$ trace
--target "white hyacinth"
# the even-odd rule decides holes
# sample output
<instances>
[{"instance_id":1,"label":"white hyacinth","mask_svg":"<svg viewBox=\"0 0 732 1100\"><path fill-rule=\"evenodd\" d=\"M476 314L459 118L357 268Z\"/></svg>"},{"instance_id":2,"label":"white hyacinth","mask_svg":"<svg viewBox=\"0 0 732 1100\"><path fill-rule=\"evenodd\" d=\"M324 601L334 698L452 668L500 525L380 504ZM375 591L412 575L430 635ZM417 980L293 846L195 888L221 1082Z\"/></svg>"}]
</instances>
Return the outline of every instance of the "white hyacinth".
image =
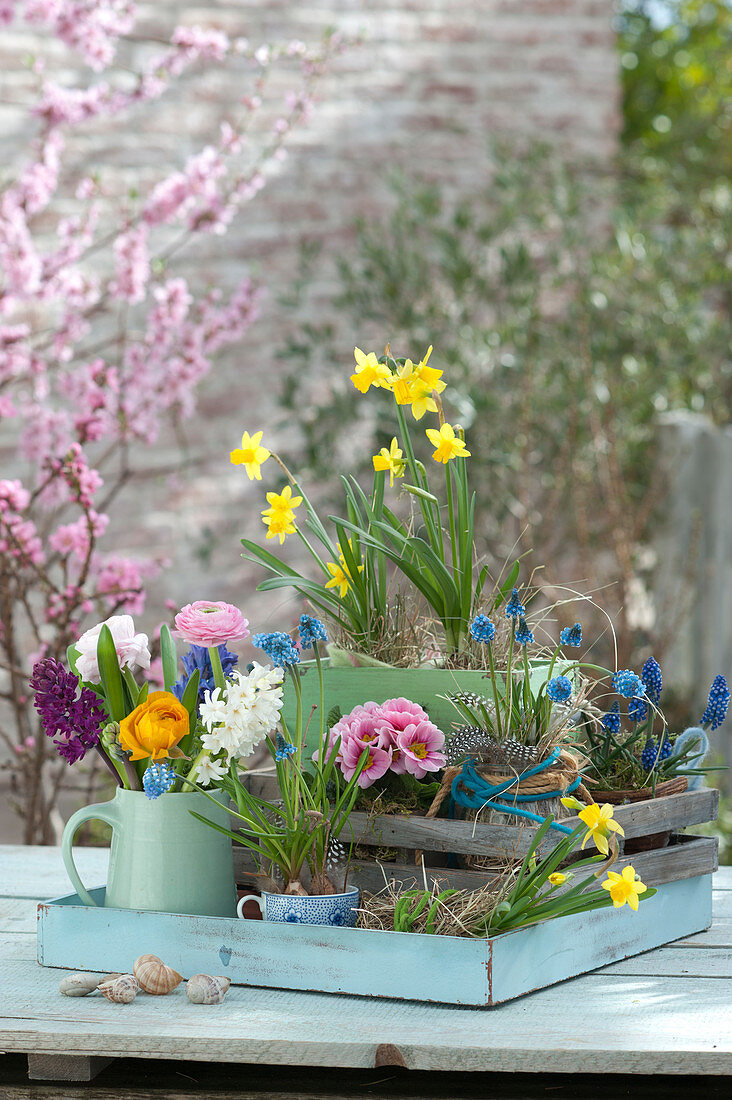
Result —
<instances>
[{"instance_id":1,"label":"white hyacinth","mask_svg":"<svg viewBox=\"0 0 732 1100\"><path fill-rule=\"evenodd\" d=\"M206 691L198 712L206 732L201 737L203 748L213 755L223 751L228 759L248 756L264 737L278 722L283 702L283 669L279 667L267 668L255 662L250 674L234 671L223 692L217 688L212 692Z\"/></svg>"},{"instance_id":2,"label":"white hyacinth","mask_svg":"<svg viewBox=\"0 0 732 1100\"><path fill-rule=\"evenodd\" d=\"M214 782L219 780L227 773L226 761L213 759L209 756L203 755L199 760L196 771L196 781L200 786L205 787L209 786L212 781Z\"/></svg>"}]
</instances>

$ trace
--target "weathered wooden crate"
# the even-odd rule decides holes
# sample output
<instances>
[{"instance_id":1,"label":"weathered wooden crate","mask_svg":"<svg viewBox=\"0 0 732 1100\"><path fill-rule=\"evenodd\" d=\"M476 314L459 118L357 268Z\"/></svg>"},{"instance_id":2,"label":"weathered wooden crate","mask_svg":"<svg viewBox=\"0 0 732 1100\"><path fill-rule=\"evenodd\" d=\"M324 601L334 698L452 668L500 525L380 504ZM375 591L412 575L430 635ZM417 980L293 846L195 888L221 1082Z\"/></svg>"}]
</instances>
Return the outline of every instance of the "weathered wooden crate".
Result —
<instances>
[{"instance_id":1,"label":"weathered wooden crate","mask_svg":"<svg viewBox=\"0 0 732 1100\"><path fill-rule=\"evenodd\" d=\"M406 885L423 881L423 864L428 877L447 887L478 889L504 869L508 861L522 858L530 846L536 827L512 824L508 814L502 824L426 817L415 814L401 816L355 813L349 818L357 848L357 858L352 862L348 881L372 892L383 887L387 879ZM719 798L717 789L705 789L614 807L614 816L626 834L618 840L622 855L626 842L665 831L672 832L670 847L632 853L632 863L640 875L644 867L650 884L708 873L716 869L717 841L696 838L697 844L679 834L678 830L717 819ZM248 783L252 792L266 798L276 797L276 784L267 770L249 775ZM235 863L239 881L245 881L254 869L247 852L235 844ZM566 835L549 829L541 851L546 851ZM481 870L473 870L460 865L468 856L480 857ZM571 829L579 823L575 816L561 821ZM374 852L373 858L366 858L366 851Z\"/></svg>"},{"instance_id":2,"label":"weathered wooden crate","mask_svg":"<svg viewBox=\"0 0 732 1100\"><path fill-rule=\"evenodd\" d=\"M38 905L38 960L41 965L98 972L129 971L135 958L144 952L157 954L186 977L198 972L228 975L235 984L489 1007L710 927L712 910L712 875L705 874L666 883L635 912L609 908L540 923L531 927L480 939L297 925L103 908L104 888L92 892L100 907L84 907L75 894Z\"/></svg>"}]
</instances>

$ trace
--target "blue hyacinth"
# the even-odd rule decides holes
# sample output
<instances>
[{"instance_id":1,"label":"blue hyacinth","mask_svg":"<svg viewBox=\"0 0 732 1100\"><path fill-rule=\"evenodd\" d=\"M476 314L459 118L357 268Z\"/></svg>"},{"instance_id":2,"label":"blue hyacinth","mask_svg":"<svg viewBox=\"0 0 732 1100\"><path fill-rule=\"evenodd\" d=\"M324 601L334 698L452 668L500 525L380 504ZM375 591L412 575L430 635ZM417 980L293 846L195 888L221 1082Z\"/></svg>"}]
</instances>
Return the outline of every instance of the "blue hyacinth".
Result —
<instances>
[{"instance_id":1,"label":"blue hyacinth","mask_svg":"<svg viewBox=\"0 0 732 1100\"><path fill-rule=\"evenodd\" d=\"M203 702L206 691L212 692L216 687L208 648L203 646L191 645L187 654L183 655L181 659L185 671L171 689L178 699L181 700L191 676L197 668L199 676L198 702ZM224 643L217 647L222 666L224 677L227 678L238 663L238 656L227 649Z\"/></svg>"},{"instance_id":2,"label":"blue hyacinth","mask_svg":"<svg viewBox=\"0 0 732 1100\"><path fill-rule=\"evenodd\" d=\"M492 621L484 614L477 614L470 624L469 631L472 638L479 643L487 644L491 642L495 635L495 627Z\"/></svg>"},{"instance_id":3,"label":"blue hyacinth","mask_svg":"<svg viewBox=\"0 0 732 1100\"><path fill-rule=\"evenodd\" d=\"M524 617L520 616L518 620L518 627L515 634L516 641L523 646L527 645L534 642L534 634L530 629Z\"/></svg>"},{"instance_id":4,"label":"blue hyacinth","mask_svg":"<svg viewBox=\"0 0 732 1100\"><path fill-rule=\"evenodd\" d=\"M701 726L705 728L711 726L712 731L716 730L725 720L729 706L730 692L725 676L717 675L713 682L708 697L708 701L700 722Z\"/></svg>"},{"instance_id":5,"label":"blue hyacinth","mask_svg":"<svg viewBox=\"0 0 732 1100\"><path fill-rule=\"evenodd\" d=\"M628 709L628 715L631 721L635 723L639 723L646 720L648 713L648 705L645 699L637 696L631 699Z\"/></svg>"},{"instance_id":6,"label":"blue hyacinth","mask_svg":"<svg viewBox=\"0 0 732 1100\"><path fill-rule=\"evenodd\" d=\"M165 763L151 763L143 774L143 789L149 799L154 799L171 790L176 780L176 775L171 764Z\"/></svg>"},{"instance_id":7,"label":"blue hyacinth","mask_svg":"<svg viewBox=\"0 0 732 1100\"><path fill-rule=\"evenodd\" d=\"M662 675L660 666L654 657L650 657L644 664L641 671L641 678L645 687L647 697L652 703L657 705L659 703L662 691Z\"/></svg>"},{"instance_id":8,"label":"blue hyacinth","mask_svg":"<svg viewBox=\"0 0 732 1100\"><path fill-rule=\"evenodd\" d=\"M546 694L553 702L564 702L569 699L572 693L572 683L568 676L560 675L549 680L546 686Z\"/></svg>"},{"instance_id":9,"label":"blue hyacinth","mask_svg":"<svg viewBox=\"0 0 732 1100\"><path fill-rule=\"evenodd\" d=\"M560 644L573 647L580 647L582 640L582 629L581 624L577 621L573 626L562 629L560 633Z\"/></svg>"},{"instance_id":10,"label":"blue hyacinth","mask_svg":"<svg viewBox=\"0 0 732 1100\"><path fill-rule=\"evenodd\" d=\"M277 733L276 742L276 749L275 760L279 762L294 754L297 750L295 745L285 740L281 733Z\"/></svg>"},{"instance_id":11,"label":"blue hyacinth","mask_svg":"<svg viewBox=\"0 0 732 1100\"><path fill-rule=\"evenodd\" d=\"M272 632L270 633L259 633L253 636L252 642L255 647L262 649L273 663L282 667L286 667L299 663L300 655L289 635L283 632Z\"/></svg>"},{"instance_id":12,"label":"blue hyacinth","mask_svg":"<svg viewBox=\"0 0 732 1100\"><path fill-rule=\"evenodd\" d=\"M658 740L649 737L641 755L641 761L643 768L647 771L652 770L656 763L666 760L672 753L673 746L668 736L664 735L663 740L659 748Z\"/></svg>"},{"instance_id":13,"label":"blue hyacinth","mask_svg":"<svg viewBox=\"0 0 732 1100\"><path fill-rule=\"evenodd\" d=\"M646 688L639 676L630 670L619 670L612 676L612 687L618 694L626 698L641 697L645 695Z\"/></svg>"},{"instance_id":14,"label":"blue hyacinth","mask_svg":"<svg viewBox=\"0 0 732 1100\"><path fill-rule=\"evenodd\" d=\"M507 618L524 616L526 610L520 601L518 589L514 588L505 610Z\"/></svg>"},{"instance_id":15,"label":"blue hyacinth","mask_svg":"<svg viewBox=\"0 0 732 1100\"><path fill-rule=\"evenodd\" d=\"M619 705L616 701L600 720L600 724L608 733L617 734L620 729L620 720Z\"/></svg>"},{"instance_id":16,"label":"blue hyacinth","mask_svg":"<svg viewBox=\"0 0 732 1100\"><path fill-rule=\"evenodd\" d=\"M304 614L300 616L299 625L299 636L301 647L304 649L313 648L318 641L327 642L327 636L326 629L322 621L314 617Z\"/></svg>"}]
</instances>

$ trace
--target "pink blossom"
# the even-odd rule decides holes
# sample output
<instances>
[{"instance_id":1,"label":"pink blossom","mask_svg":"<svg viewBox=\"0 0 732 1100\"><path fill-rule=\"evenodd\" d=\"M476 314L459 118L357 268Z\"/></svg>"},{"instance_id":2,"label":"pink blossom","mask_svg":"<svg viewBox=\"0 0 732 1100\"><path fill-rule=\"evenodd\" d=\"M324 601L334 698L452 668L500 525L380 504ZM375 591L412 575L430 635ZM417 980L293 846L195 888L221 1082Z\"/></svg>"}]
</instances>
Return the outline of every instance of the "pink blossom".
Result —
<instances>
[{"instance_id":1,"label":"pink blossom","mask_svg":"<svg viewBox=\"0 0 732 1100\"><path fill-rule=\"evenodd\" d=\"M109 517L105 514L98 514L91 508L88 513L82 516L73 523L61 525L49 536L49 545L56 551L64 556L73 555L80 561L85 561L89 552L90 540L90 534L95 538L102 537L109 523Z\"/></svg>"},{"instance_id":2,"label":"pink blossom","mask_svg":"<svg viewBox=\"0 0 732 1100\"><path fill-rule=\"evenodd\" d=\"M97 684L100 676L97 660L97 645L102 628L105 624L111 632L120 668L128 668L132 670L136 668L148 669L151 658L147 635L143 633L136 633L133 618L129 615L116 615L88 630L75 642L75 648L79 655L76 661L77 670L82 680Z\"/></svg>"},{"instance_id":3,"label":"pink blossom","mask_svg":"<svg viewBox=\"0 0 732 1100\"><path fill-rule=\"evenodd\" d=\"M141 614L145 605L145 595L144 584L145 578L155 576L159 570L154 562L141 562L114 554L95 555L93 565L96 578L96 594L103 598L110 609L123 609L131 614Z\"/></svg>"},{"instance_id":4,"label":"pink blossom","mask_svg":"<svg viewBox=\"0 0 732 1100\"><path fill-rule=\"evenodd\" d=\"M144 224L127 230L118 236L113 247L115 259L115 275L109 289L113 295L134 304L144 299L148 280L150 275L150 265L147 247L148 229Z\"/></svg>"},{"instance_id":5,"label":"pink blossom","mask_svg":"<svg viewBox=\"0 0 732 1100\"><path fill-rule=\"evenodd\" d=\"M357 780L358 787L366 788L372 785L376 780L384 776L391 766L391 752L370 744L366 762ZM364 751L364 746L355 738L348 741L341 749L340 769L347 780L352 779L358 768L359 762Z\"/></svg>"},{"instance_id":6,"label":"pink blossom","mask_svg":"<svg viewBox=\"0 0 732 1100\"><path fill-rule=\"evenodd\" d=\"M422 779L430 772L436 772L445 766L445 756L440 750L444 747L445 739L444 735L435 725L428 721L420 721L409 725L397 735L397 745L404 758L406 770L417 778Z\"/></svg>"},{"instance_id":7,"label":"pink blossom","mask_svg":"<svg viewBox=\"0 0 732 1100\"><path fill-rule=\"evenodd\" d=\"M249 636L248 621L243 616L240 610L233 605L223 602L197 601L183 607L175 618L175 633L190 644L212 647L231 641L241 640Z\"/></svg>"}]
</instances>

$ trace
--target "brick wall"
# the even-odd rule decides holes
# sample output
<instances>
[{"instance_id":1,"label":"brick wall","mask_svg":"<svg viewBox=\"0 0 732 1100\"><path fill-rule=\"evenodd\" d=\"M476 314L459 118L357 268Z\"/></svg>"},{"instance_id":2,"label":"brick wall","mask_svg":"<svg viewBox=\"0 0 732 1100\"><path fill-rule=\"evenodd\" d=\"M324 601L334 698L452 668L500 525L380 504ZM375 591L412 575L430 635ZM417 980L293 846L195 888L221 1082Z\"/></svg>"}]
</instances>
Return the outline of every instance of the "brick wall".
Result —
<instances>
[{"instance_id":1,"label":"brick wall","mask_svg":"<svg viewBox=\"0 0 732 1100\"><path fill-rule=\"evenodd\" d=\"M158 0L140 7L146 29L169 29L176 21L214 25L254 42L298 38L312 44L329 25L365 39L338 59L320 87L320 101L309 127L298 134L276 176L225 239L213 238L196 267L200 275L229 286L250 266L270 288L263 315L241 348L223 358L202 392L199 418L184 425L187 464L181 477L149 477L142 494L119 510L107 544L120 550L167 553L173 561L151 606L150 623L165 598L232 597L255 616L269 614L272 626L282 623L287 600L251 596L257 577L239 560L237 536L260 528L261 491L227 463L227 449L237 444L242 428L263 428L276 391L276 357L287 318L277 300L290 282L303 236L323 241L326 255L348 247L355 215L376 215L389 200L383 177L394 165L440 181L459 193L483 182L488 168L488 138L499 132L550 140L571 157L579 152L610 161L618 132L618 90L610 5L606 0L249 0L195 4ZM207 84L205 97L189 89L157 115L153 130L91 131L77 155L91 167L101 151L125 173L173 164L201 144L197 140L223 99L238 93L223 80ZM29 78L18 62L24 51L45 52L45 45L26 29L1 30L0 151L19 131L18 115L8 103L26 98ZM333 287L326 260L315 272L315 300L325 310ZM365 344L383 334L365 331L343 335L343 362L349 367L353 342ZM163 465L177 461L177 453L162 443L153 459ZM57 52L59 66L68 65L68 57Z\"/></svg>"}]
</instances>

